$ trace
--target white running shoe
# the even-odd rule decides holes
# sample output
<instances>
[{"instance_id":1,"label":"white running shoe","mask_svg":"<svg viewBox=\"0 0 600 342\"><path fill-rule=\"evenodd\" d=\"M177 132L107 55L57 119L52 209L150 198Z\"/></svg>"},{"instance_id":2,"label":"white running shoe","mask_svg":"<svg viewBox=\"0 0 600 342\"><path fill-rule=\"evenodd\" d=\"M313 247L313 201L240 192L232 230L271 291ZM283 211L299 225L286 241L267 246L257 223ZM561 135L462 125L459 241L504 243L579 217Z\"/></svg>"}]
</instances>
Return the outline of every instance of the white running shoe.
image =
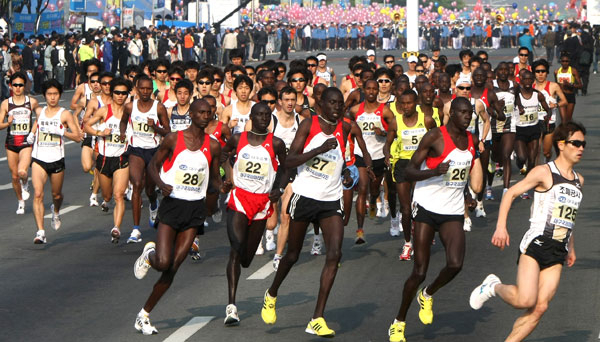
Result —
<instances>
[{"instance_id":1,"label":"white running shoe","mask_svg":"<svg viewBox=\"0 0 600 342\"><path fill-rule=\"evenodd\" d=\"M255 255L264 255L264 249L262 243L262 237L261 240L259 244L255 253Z\"/></svg>"},{"instance_id":2,"label":"white running shoe","mask_svg":"<svg viewBox=\"0 0 600 342\"><path fill-rule=\"evenodd\" d=\"M463 230L466 232L470 232L472 227L472 223L470 218L465 218L464 221Z\"/></svg>"},{"instance_id":3,"label":"white running shoe","mask_svg":"<svg viewBox=\"0 0 600 342\"><path fill-rule=\"evenodd\" d=\"M89 206L91 207L95 207L99 206L99 203L97 199L96 194L92 194L90 197L89 202Z\"/></svg>"},{"instance_id":4,"label":"white running shoe","mask_svg":"<svg viewBox=\"0 0 600 342\"><path fill-rule=\"evenodd\" d=\"M157 214L158 214L159 204L158 199L156 202L156 209L152 210L151 205L149 207L149 225L154 228L155 226Z\"/></svg>"},{"instance_id":5,"label":"white running shoe","mask_svg":"<svg viewBox=\"0 0 600 342\"><path fill-rule=\"evenodd\" d=\"M272 251L276 249L276 245L274 233L272 230L267 230L265 236L265 247L267 251Z\"/></svg>"},{"instance_id":6,"label":"white running shoe","mask_svg":"<svg viewBox=\"0 0 600 342\"><path fill-rule=\"evenodd\" d=\"M29 190L28 185L28 181L24 181L26 182L24 184L21 180L21 190L22 200L25 201L29 199L30 198L30 194L28 190Z\"/></svg>"},{"instance_id":7,"label":"white running shoe","mask_svg":"<svg viewBox=\"0 0 600 342\"><path fill-rule=\"evenodd\" d=\"M25 212L25 203L23 199L22 201L18 201L18 209L16 210L16 214L19 215L23 215Z\"/></svg>"},{"instance_id":8,"label":"white running shoe","mask_svg":"<svg viewBox=\"0 0 600 342\"><path fill-rule=\"evenodd\" d=\"M127 244L133 243L137 243L142 242L141 232L137 229L133 229L130 236L127 241Z\"/></svg>"},{"instance_id":9,"label":"white running shoe","mask_svg":"<svg viewBox=\"0 0 600 342\"><path fill-rule=\"evenodd\" d=\"M220 223L222 220L222 210L219 208L217 208L216 212L212 214L212 218L213 222L218 223Z\"/></svg>"},{"instance_id":10,"label":"white running shoe","mask_svg":"<svg viewBox=\"0 0 600 342\"><path fill-rule=\"evenodd\" d=\"M388 217L386 216L390 213L389 202L386 200L384 200L383 211L383 217Z\"/></svg>"},{"instance_id":11,"label":"white running shoe","mask_svg":"<svg viewBox=\"0 0 600 342\"><path fill-rule=\"evenodd\" d=\"M380 202L379 202L376 204L377 208L376 216L381 218L384 217L385 217L384 214L383 204Z\"/></svg>"},{"instance_id":12,"label":"white running shoe","mask_svg":"<svg viewBox=\"0 0 600 342\"><path fill-rule=\"evenodd\" d=\"M145 316L140 314L138 314L135 321L134 328L138 331L142 333L144 335L149 335L158 334L158 333L157 329L153 326L152 326L150 321L149 316Z\"/></svg>"},{"instance_id":13,"label":"white running shoe","mask_svg":"<svg viewBox=\"0 0 600 342\"><path fill-rule=\"evenodd\" d=\"M134 274L137 279L143 279L146 275L151 266L149 259L149 254L155 250L155 243L151 241L145 245L141 255L139 256L134 265Z\"/></svg>"},{"instance_id":14,"label":"white running shoe","mask_svg":"<svg viewBox=\"0 0 600 342\"><path fill-rule=\"evenodd\" d=\"M391 217L390 220L390 234L392 237L396 237L400 235L400 220L398 216L396 216L396 218Z\"/></svg>"},{"instance_id":15,"label":"white running shoe","mask_svg":"<svg viewBox=\"0 0 600 342\"><path fill-rule=\"evenodd\" d=\"M240 320L237 311L237 307L233 304L228 304L226 308L226 317L224 320L224 324L227 326L234 326L239 324Z\"/></svg>"},{"instance_id":16,"label":"white running shoe","mask_svg":"<svg viewBox=\"0 0 600 342\"><path fill-rule=\"evenodd\" d=\"M277 271L281 258L282 260L282 255L278 254L275 254L273 260L273 267L275 271Z\"/></svg>"},{"instance_id":17,"label":"white running shoe","mask_svg":"<svg viewBox=\"0 0 600 342\"><path fill-rule=\"evenodd\" d=\"M52 216L51 221L51 225L54 230L58 230L61 226L61 221L59 213L56 213L54 209L54 204L52 204L51 207Z\"/></svg>"},{"instance_id":18,"label":"white running shoe","mask_svg":"<svg viewBox=\"0 0 600 342\"><path fill-rule=\"evenodd\" d=\"M483 202L481 201L477 201L477 204L474 210L476 218L477 217L486 217L486 213L483 206Z\"/></svg>"},{"instance_id":19,"label":"white running shoe","mask_svg":"<svg viewBox=\"0 0 600 342\"><path fill-rule=\"evenodd\" d=\"M103 201L100 206L101 211L104 212L108 212L109 210L109 209L108 205L106 201Z\"/></svg>"},{"instance_id":20,"label":"white running shoe","mask_svg":"<svg viewBox=\"0 0 600 342\"><path fill-rule=\"evenodd\" d=\"M311 254L314 255L321 255L322 246L323 242L322 237L319 235L314 235L314 238L311 250Z\"/></svg>"},{"instance_id":21,"label":"white running shoe","mask_svg":"<svg viewBox=\"0 0 600 342\"><path fill-rule=\"evenodd\" d=\"M401 255L399 257L400 260L404 261L411 260L411 257L414 253L412 247L412 243L410 242L405 242Z\"/></svg>"},{"instance_id":22,"label":"white running shoe","mask_svg":"<svg viewBox=\"0 0 600 342\"><path fill-rule=\"evenodd\" d=\"M38 230L36 234L36 236L33 241L35 245L36 244L45 244L47 241L45 235L45 231L43 230Z\"/></svg>"},{"instance_id":23,"label":"white running shoe","mask_svg":"<svg viewBox=\"0 0 600 342\"><path fill-rule=\"evenodd\" d=\"M484 280L481 285L477 286L471 293L469 303L472 308L476 310L480 309L486 301L495 295L494 286L501 283L500 279L494 274L489 274Z\"/></svg>"},{"instance_id":24,"label":"white running shoe","mask_svg":"<svg viewBox=\"0 0 600 342\"><path fill-rule=\"evenodd\" d=\"M118 227L113 227L111 230L110 234L111 236L111 242L115 244L116 244L119 242L120 236L120 231Z\"/></svg>"}]
</instances>

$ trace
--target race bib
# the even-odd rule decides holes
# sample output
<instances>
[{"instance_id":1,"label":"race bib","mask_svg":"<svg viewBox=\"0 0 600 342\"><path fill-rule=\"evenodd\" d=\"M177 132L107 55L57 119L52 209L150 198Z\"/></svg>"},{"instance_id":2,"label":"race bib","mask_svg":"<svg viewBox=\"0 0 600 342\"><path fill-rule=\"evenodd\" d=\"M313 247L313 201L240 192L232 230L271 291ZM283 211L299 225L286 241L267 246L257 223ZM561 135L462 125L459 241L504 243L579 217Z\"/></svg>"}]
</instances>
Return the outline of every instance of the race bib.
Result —
<instances>
[{"instance_id":1,"label":"race bib","mask_svg":"<svg viewBox=\"0 0 600 342\"><path fill-rule=\"evenodd\" d=\"M333 176L337 165L337 161L326 153L317 156L309 160L306 164L306 170L314 176L319 178L328 179Z\"/></svg>"},{"instance_id":2,"label":"race bib","mask_svg":"<svg viewBox=\"0 0 600 342\"><path fill-rule=\"evenodd\" d=\"M413 151L417 150L419 144L422 138L426 132L426 128L420 128L416 129L402 130L402 151Z\"/></svg>"},{"instance_id":3,"label":"race bib","mask_svg":"<svg viewBox=\"0 0 600 342\"><path fill-rule=\"evenodd\" d=\"M45 146L55 146L59 145L61 140L61 136L49 133L40 132L39 135L39 139L38 141L40 145Z\"/></svg>"},{"instance_id":4,"label":"race bib","mask_svg":"<svg viewBox=\"0 0 600 342\"><path fill-rule=\"evenodd\" d=\"M513 112L514 112L514 99L511 99L510 101L507 99L505 99L504 113L506 117L507 118L511 117Z\"/></svg>"},{"instance_id":5,"label":"race bib","mask_svg":"<svg viewBox=\"0 0 600 342\"><path fill-rule=\"evenodd\" d=\"M467 131L468 131L473 134L475 133L476 127L477 114L473 113L472 116L471 120L468 127L467 126Z\"/></svg>"},{"instance_id":6,"label":"race bib","mask_svg":"<svg viewBox=\"0 0 600 342\"><path fill-rule=\"evenodd\" d=\"M381 122L378 117L376 118L370 118L366 117L361 120L360 118L358 122L357 122L363 134L363 136L374 136L375 134L375 128L383 129L382 128Z\"/></svg>"},{"instance_id":7,"label":"race bib","mask_svg":"<svg viewBox=\"0 0 600 342\"><path fill-rule=\"evenodd\" d=\"M205 177L204 172L194 172L179 170L177 170L175 174L175 186L181 189L192 191L199 191L204 181Z\"/></svg>"},{"instance_id":8,"label":"race bib","mask_svg":"<svg viewBox=\"0 0 600 342\"><path fill-rule=\"evenodd\" d=\"M134 120L132 122L133 134L134 136L139 137L153 137L154 135L154 128L150 126L149 126L147 122Z\"/></svg>"},{"instance_id":9,"label":"race bib","mask_svg":"<svg viewBox=\"0 0 600 342\"><path fill-rule=\"evenodd\" d=\"M257 161L254 161L246 159L242 159L238 161L238 172L240 177L253 180L263 181L268 175L268 164Z\"/></svg>"},{"instance_id":10,"label":"race bib","mask_svg":"<svg viewBox=\"0 0 600 342\"><path fill-rule=\"evenodd\" d=\"M30 131L31 128L29 120L15 120L14 118L12 124L11 122L10 130L10 134L14 136L19 136L28 135Z\"/></svg>"},{"instance_id":11,"label":"race bib","mask_svg":"<svg viewBox=\"0 0 600 342\"><path fill-rule=\"evenodd\" d=\"M538 122L538 116L539 114L537 106L533 106L529 107L525 107L524 109L524 113L519 115L520 122L521 124L526 125L530 125L534 124Z\"/></svg>"},{"instance_id":12,"label":"race bib","mask_svg":"<svg viewBox=\"0 0 600 342\"><path fill-rule=\"evenodd\" d=\"M443 177L443 185L447 187L454 188L464 188L467 183L467 179L471 165L471 161L461 162L450 161L449 168L447 172Z\"/></svg>"},{"instance_id":13,"label":"race bib","mask_svg":"<svg viewBox=\"0 0 600 342\"><path fill-rule=\"evenodd\" d=\"M125 145L125 140L121 140L120 135L120 131L116 130L112 130L111 134L104 137L106 144L111 147L121 147Z\"/></svg>"}]
</instances>

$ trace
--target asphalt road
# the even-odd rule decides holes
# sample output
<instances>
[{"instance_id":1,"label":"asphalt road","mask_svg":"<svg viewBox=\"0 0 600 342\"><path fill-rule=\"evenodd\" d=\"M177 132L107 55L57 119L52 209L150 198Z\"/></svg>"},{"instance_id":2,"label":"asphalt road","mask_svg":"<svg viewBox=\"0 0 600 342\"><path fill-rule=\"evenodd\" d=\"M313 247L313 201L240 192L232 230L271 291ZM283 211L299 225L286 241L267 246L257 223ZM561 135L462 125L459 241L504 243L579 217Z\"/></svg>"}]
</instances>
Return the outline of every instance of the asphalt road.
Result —
<instances>
[{"instance_id":1,"label":"asphalt road","mask_svg":"<svg viewBox=\"0 0 600 342\"><path fill-rule=\"evenodd\" d=\"M278 322L273 326L266 326L259 317L263 295L274 274L269 272L273 251L257 257L249 268L242 271L237 304L241 320L240 327L226 328L222 324L228 297L225 269L228 258L229 246L224 225L211 223L201 241L202 261L185 260L173 285L150 316L160 333L146 338L134 330L133 322L160 274L152 270L144 280L138 281L133 277L132 267L144 244L110 244L109 232L112 227L112 206L109 214L88 206L90 176L81 171L78 143L66 145L66 169L63 210L73 210L62 215L62 227L58 232L50 229L50 220L46 219L48 245L33 245L35 228L30 199L24 216L15 215L17 203L12 189L4 149L0 152L0 213L2 219L0 245L0 341L161 341L171 336L173 342L186 338L185 330L190 329L189 341L314 341L319 339L303 332L314 308L324 256L309 256L311 237L306 239L304 252L280 289L278 301ZM468 303L469 292L489 273L493 272L506 282L515 282L518 242L526 229L531 201L516 199L509 218L512 245L502 253L490 244L500 200L484 202L488 218L473 218L473 231L467 234L467 251L463 270L452 282L435 295L434 324L425 327L418 319L416 302L410 308L406 333L408 341L500 341L507 335L520 312L492 298L479 312L471 310ZM387 330L399 307L402 287L412 268L411 262L400 262L398 258L403 239L389 237L389 219L367 219L365 227L367 244L356 247L353 242L356 224L354 212L344 240L342 263L324 314L330 327L337 331L337 341L387 341ZM588 145L582 162L575 168L585 176L584 201L578 215L575 237L577 260L572 268L564 270L562 281L550 308L528 341L559 342L597 341L599 332L599 305L598 298L600 257L597 228L600 215L600 177L597 173L600 157L599 145L600 129L596 106L600 105L600 77L592 75L588 97L577 97L575 118L586 124ZM444 250L439 241L432 249L432 258L426 283L432 280L444 265ZM330 63L339 74L345 74L349 52L331 52ZM144 243L155 238L155 231L145 225L148 215L146 201L142 214ZM514 51L492 51L491 63L512 58ZM128 203L122 230L124 235L129 235L132 222L131 210ZM47 214L51 203L48 189L45 200ZM494 187L494 195L500 199L502 188ZM66 93L64 97L65 107L73 94ZM455 60L458 52L444 51ZM182 327L192 319L199 324Z\"/></svg>"}]
</instances>

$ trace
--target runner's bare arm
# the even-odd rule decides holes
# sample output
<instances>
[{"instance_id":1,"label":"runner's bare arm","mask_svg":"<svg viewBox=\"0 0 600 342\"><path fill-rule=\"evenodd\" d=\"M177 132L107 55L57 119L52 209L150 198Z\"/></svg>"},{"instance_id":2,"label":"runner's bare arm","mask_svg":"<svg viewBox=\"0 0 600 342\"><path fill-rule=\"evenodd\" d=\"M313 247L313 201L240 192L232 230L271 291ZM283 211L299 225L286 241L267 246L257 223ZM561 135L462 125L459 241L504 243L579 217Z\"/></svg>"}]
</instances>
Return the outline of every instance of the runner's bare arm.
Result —
<instances>
[{"instance_id":1,"label":"runner's bare arm","mask_svg":"<svg viewBox=\"0 0 600 342\"><path fill-rule=\"evenodd\" d=\"M126 137L126 132L128 123L132 110L133 106L133 102L132 102L125 104L119 126L120 130L120 135L121 141L124 141Z\"/></svg>"},{"instance_id":2,"label":"runner's bare arm","mask_svg":"<svg viewBox=\"0 0 600 342\"><path fill-rule=\"evenodd\" d=\"M210 183L213 189L217 189L222 190L223 185L220 173L220 168L221 162L220 164L221 155L222 151L220 143L214 139L210 139L210 150L212 158L211 160L210 167L209 175Z\"/></svg>"},{"instance_id":3,"label":"runner's bare arm","mask_svg":"<svg viewBox=\"0 0 600 342\"><path fill-rule=\"evenodd\" d=\"M79 126L77 125L73 115L70 111L64 110L61 114L61 121L65 127L65 131L64 136L71 140L77 142L81 142L83 139L83 132L81 132Z\"/></svg>"},{"instance_id":4,"label":"runner's bare arm","mask_svg":"<svg viewBox=\"0 0 600 342\"><path fill-rule=\"evenodd\" d=\"M269 197L272 203L276 203L279 199L282 194L278 189L285 189L289 182L289 178L285 166L286 152L286 148L285 143L281 139L277 137L273 137L273 146L275 154L279 162L279 166L275 178L274 185L270 193Z\"/></svg>"},{"instance_id":5,"label":"runner's bare arm","mask_svg":"<svg viewBox=\"0 0 600 342\"><path fill-rule=\"evenodd\" d=\"M320 146L303 154L304 145L309 134L312 123L312 120L318 120L318 118L316 117L311 120L304 120L299 126L298 130L290 147L290 149L286 159L286 163L285 167L289 169L298 167L320 154L335 148L337 146L337 142L335 138L331 138L327 140Z\"/></svg>"},{"instance_id":6,"label":"runner's bare arm","mask_svg":"<svg viewBox=\"0 0 600 342\"><path fill-rule=\"evenodd\" d=\"M388 123L388 133L386 137L386 141L383 148L383 151L386 165L389 167L387 168L391 167L390 161L391 151L391 146L397 135L397 123L395 117Z\"/></svg>"},{"instance_id":7,"label":"runner's bare arm","mask_svg":"<svg viewBox=\"0 0 600 342\"><path fill-rule=\"evenodd\" d=\"M437 127L435 129L428 131L423 137L407 166L405 171L406 173L406 179L409 181L418 181L444 174L448 171L449 166L449 162L441 163L434 170L422 170L419 168L428 156L439 156L443 151L443 137L441 132Z\"/></svg>"},{"instance_id":8,"label":"runner's bare arm","mask_svg":"<svg viewBox=\"0 0 600 342\"><path fill-rule=\"evenodd\" d=\"M75 93L71 101L70 108L72 110L76 111L77 104L82 97L83 97L85 88L85 84L81 84L77 86Z\"/></svg>"},{"instance_id":9,"label":"runner's bare arm","mask_svg":"<svg viewBox=\"0 0 600 342\"><path fill-rule=\"evenodd\" d=\"M154 129L159 135L164 136L165 136L171 132L170 126L170 122L167 114L166 107L161 103L159 103L157 107L157 114L160 124L160 126L155 123L154 128Z\"/></svg>"},{"instance_id":10,"label":"runner's bare arm","mask_svg":"<svg viewBox=\"0 0 600 342\"><path fill-rule=\"evenodd\" d=\"M177 140L177 134L173 133L166 136L162 141L157 151L148 165L147 169L150 176L165 197L169 196L173 188L172 186L165 183L161 179L159 174L159 170L162 166L167 157L172 156Z\"/></svg>"},{"instance_id":11,"label":"runner's bare arm","mask_svg":"<svg viewBox=\"0 0 600 342\"><path fill-rule=\"evenodd\" d=\"M2 130L6 128L11 125L12 121L12 116L8 116L8 118L7 122L4 122L8 112L8 99L5 99L0 105L0 130Z\"/></svg>"},{"instance_id":12,"label":"runner's bare arm","mask_svg":"<svg viewBox=\"0 0 600 342\"><path fill-rule=\"evenodd\" d=\"M86 121L84 121L83 127L83 131L88 134L92 135L101 136L105 136L111 133L111 129L107 128L103 131L98 131L91 127L97 123L104 119L107 114L107 107L103 107L98 110L95 115L94 115Z\"/></svg>"}]
</instances>

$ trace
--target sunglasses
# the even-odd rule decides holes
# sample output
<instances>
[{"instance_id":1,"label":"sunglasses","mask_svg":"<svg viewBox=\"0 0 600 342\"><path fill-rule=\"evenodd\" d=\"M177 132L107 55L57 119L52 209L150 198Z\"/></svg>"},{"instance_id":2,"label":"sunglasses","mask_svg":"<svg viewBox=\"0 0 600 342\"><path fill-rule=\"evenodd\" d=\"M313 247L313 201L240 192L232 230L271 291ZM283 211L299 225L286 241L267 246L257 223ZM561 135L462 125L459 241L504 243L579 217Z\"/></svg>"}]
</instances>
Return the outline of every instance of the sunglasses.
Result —
<instances>
[{"instance_id":1,"label":"sunglasses","mask_svg":"<svg viewBox=\"0 0 600 342\"><path fill-rule=\"evenodd\" d=\"M162 69L158 70L158 69L154 72L159 73L165 73L168 71L166 69Z\"/></svg>"},{"instance_id":2,"label":"sunglasses","mask_svg":"<svg viewBox=\"0 0 600 342\"><path fill-rule=\"evenodd\" d=\"M307 64L307 67L317 67L317 64Z\"/></svg>"},{"instance_id":3,"label":"sunglasses","mask_svg":"<svg viewBox=\"0 0 600 342\"><path fill-rule=\"evenodd\" d=\"M387 60L389 61L385 61L385 64L390 64L395 62L392 60Z\"/></svg>"},{"instance_id":4,"label":"sunglasses","mask_svg":"<svg viewBox=\"0 0 600 342\"><path fill-rule=\"evenodd\" d=\"M222 79L216 78L214 80L215 83L221 83L224 81Z\"/></svg>"},{"instance_id":5,"label":"sunglasses","mask_svg":"<svg viewBox=\"0 0 600 342\"><path fill-rule=\"evenodd\" d=\"M355 77L360 77L360 74L354 74Z\"/></svg>"},{"instance_id":6,"label":"sunglasses","mask_svg":"<svg viewBox=\"0 0 600 342\"><path fill-rule=\"evenodd\" d=\"M261 102L265 103L269 105L273 105L277 103L277 100L262 100L259 102Z\"/></svg>"},{"instance_id":7,"label":"sunglasses","mask_svg":"<svg viewBox=\"0 0 600 342\"><path fill-rule=\"evenodd\" d=\"M423 70L415 70L415 72L422 73L425 71Z\"/></svg>"},{"instance_id":8,"label":"sunglasses","mask_svg":"<svg viewBox=\"0 0 600 342\"><path fill-rule=\"evenodd\" d=\"M564 59L566 60L562 60L559 62L564 63L568 63L571 61L569 60L568 60Z\"/></svg>"},{"instance_id":9,"label":"sunglasses","mask_svg":"<svg viewBox=\"0 0 600 342\"><path fill-rule=\"evenodd\" d=\"M535 73L545 73L548 71L544 69L537 69L536 68Z\"/></svg>"},{"instance_id":10,"label":"sunglasses","mask_svg":"<svg viewBox=\"0 0 600 342\"><path fill-rule=\"evenodd\" d=\"M126 96L130 93L127 91L122 91L114 90L113 93L115 95L124 95Z\"/></svg>"},{"instance_id":11,"label":"sunglasses","mask_svg":"<svg viewBox=\"0 0 600 342\"><path fill-rule=\"evenodd\" d=\"M578 140L566 140L565 143L570 144L578 148L581 147L585 148L586 146L586 141Z\"/></svg>"},{"instance_id":12,"label":"sunglasses","mask_svg":"<svg viewBox=\"0 0 600 342\"><path fill-rule=\"evenodd\" d=\"M247 76L251 77L256 75L253 73L249 73L248 72Z\"/></svg>"},{"instance_id":13,"label":"sunglasses","mask_svg":"<svg viewBox=\"0 0 600 342\"><path fill-rule=\"evenodd\" d=\"M197 83L200 85L210 85L214 82L206 81L198 81Z\"/></svg>"},{"instance_id":14,"label":"sunglasses","mask_svg":"<svg viewBox=\"0 0 600 342\"><path fill-rule=\"evenodd\" d=\"M519 56L526 57L530 56L527 54L519 54Z\"/></svg>"},{"instance_id":15,"label":"sunglasses","mask_svg":"<svg viewBox=\"0 0 600 342\"><path fill-rule=\"evenodd\" d=\"M471 86L457 86L456 88L460 90L470 90L471 88Z\"/></svg>"},{"instance_id":16,"label":"sunglasses","mask_svg":"<svg viewBox=\"0 0 600 342\"><path fill-rule=\"evenodd\" d=\"M97 80L90 80L90 84L91 82L92 84L94 83L98 83L101 81Z\"/></svg>"},{"instance_id":17,"label":"sunglasses","mask_svg":"<svg viewBox=\"0 0 600 342\"><path fill-rule=\"evenodd\" d=\"M12 87L23 87L26 85L22 83L14 83L13 82Z\"/></svg>"},{"instance_id":18,"label":"sunglasses","mask_svg":"<svg viewBox=\"0 0 600 342\"><path fill-rule=\"evenodd\" d=\"M128 76L128 77L133 79L134 78L138 75L134 74L131 74L129 75Z\"/></svg>"},{"instance_id":19,"label":"sunglasses","mask_svg":"<svg viewBox=\"0 0 600 342\"><path fill-rule=\"evenodd\" d=\"M110 82L101 82L101 85L106 86L106 85L110 85L112 83Z\"/></svg>"},{"instance_id":20,"label":"sunglasses","mask_svg":"<svg viewBox=\"0 0 600 342\"><path fill-rule=\"evenodd\" d=\"M170 80L174 82L178 82L179 81L183 79L179 77L170 77Z\"/></svg>"},{"instance_id":21,"label":"sunglasses","mask_svg":"<svg viewBox=\"0 0 600 342\"><path fill-rule=\"evenodd\" d=\"M391 80L389 79L377 79L377 82L380 83L391 83Z\"/></svg>"},{"instance_id":22,"label":"sunglasses","mask_svg":"<svg viewBox=\"0 0 600 342\"><path fill-rule=\"evenodd\" d=\"M304 78L295 78L291 79L291 82L306 82L306 79Z\"/></svg>"}]
</instances>

